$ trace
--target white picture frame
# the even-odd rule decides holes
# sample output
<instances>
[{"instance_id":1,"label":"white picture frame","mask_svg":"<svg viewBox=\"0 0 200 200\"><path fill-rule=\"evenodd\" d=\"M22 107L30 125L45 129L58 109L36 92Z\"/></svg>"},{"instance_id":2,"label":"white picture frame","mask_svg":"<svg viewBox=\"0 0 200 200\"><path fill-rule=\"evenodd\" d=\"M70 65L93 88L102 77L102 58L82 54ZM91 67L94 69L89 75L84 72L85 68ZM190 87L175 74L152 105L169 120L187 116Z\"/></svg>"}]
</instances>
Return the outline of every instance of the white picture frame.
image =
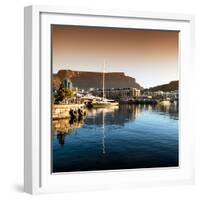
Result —
<instances>
[{"instance_id":1,"label":"white picture frame","mask_svg":"<svg viewBox=\"0 0 200 200\"><path fill-rule=\"evenodd\" d=\"M62 7L50 6L30 6L25 8L25 39L24 52L25 58L24 63L25 87L25 102L24 153L24 186L25 192L33 194L59 192L84 191L100 189L107 189L130 188L141 186L164 185L194 183L194 133L190 131L192 128L192 113L190 96L192 83L190 75L193 69L194 27L194 17L190 15L178 14L156 13L124 11L71 9ZM180 124L179 122L180 143L179 147L180 153L180 166L176 168L140 169L91 172L64 173L52 175L50 170L51 162L51 134L50 129L51 109L50 78L51 80L50 35L50 24L62 24L91 26L114 27L121 27L143 29L170 30L175 30L180 31L179 38L179 50L180 104Z\"/></svg>"}]
</instances>

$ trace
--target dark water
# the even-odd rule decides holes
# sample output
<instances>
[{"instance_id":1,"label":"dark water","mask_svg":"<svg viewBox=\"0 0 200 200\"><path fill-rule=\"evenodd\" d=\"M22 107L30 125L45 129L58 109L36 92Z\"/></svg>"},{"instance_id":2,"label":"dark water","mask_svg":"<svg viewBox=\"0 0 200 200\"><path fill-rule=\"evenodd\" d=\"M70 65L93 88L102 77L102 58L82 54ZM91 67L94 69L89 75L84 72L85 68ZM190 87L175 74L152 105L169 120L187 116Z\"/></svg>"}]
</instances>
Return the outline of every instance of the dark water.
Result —
<instances>
[{"instance_id":1,"label":"dark water","mask_svg":"<svg viewBox=\"0 0 200 200\"><path fill-rule=\"evenodd\" d=\"M53 167L53 172L85 171L92 170L106 170L123 169L140 168L167 167L178 166L178 106L174 103L167 106L146 106L122 105L116 108L92 109L88 111L88 116L78 122L74 122L67 120L63 120L53 121Z\"/></svg>"}]
</instances>

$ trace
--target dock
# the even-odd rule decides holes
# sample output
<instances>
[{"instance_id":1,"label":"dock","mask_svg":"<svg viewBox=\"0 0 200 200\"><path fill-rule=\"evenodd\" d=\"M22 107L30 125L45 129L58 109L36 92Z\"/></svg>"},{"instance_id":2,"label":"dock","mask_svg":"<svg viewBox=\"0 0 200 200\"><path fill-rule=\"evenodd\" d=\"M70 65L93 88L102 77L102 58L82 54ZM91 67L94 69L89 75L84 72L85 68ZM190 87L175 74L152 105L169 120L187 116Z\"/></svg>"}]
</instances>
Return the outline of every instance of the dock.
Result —
<instances>
[{"instance_id":1,"label":"dock","mask_svg":"<svg viewBox=\"0 0 200 200\"><path fill-rule=\"evenodd\" d=\"M73 118L84 116L82 115L86 115L86 108L85 104L54 104L52 108L52 116L53 120L59 119L63 119L70 118L75 117Z\"/></svg>"}]
</instances>

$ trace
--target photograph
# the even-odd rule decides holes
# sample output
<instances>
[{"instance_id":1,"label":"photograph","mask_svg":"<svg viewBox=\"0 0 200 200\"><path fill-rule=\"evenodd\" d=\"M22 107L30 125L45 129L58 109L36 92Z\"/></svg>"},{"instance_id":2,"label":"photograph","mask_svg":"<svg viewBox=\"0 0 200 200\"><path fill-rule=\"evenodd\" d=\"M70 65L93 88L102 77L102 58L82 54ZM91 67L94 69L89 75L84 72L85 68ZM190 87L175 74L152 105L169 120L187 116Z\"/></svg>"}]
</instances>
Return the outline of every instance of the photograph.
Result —
<instances>
[{"instance_id":1,"label":"photograph","mask_svg":"<svg viewBox=\"0 0 200 200\"><path fill-rule=\"evenodd\" d=\"M51 24L51 134L51 173L78 172L112 170L118 170L179 167L179 43L179 31L125 28Z\"/></svg>"}]
</instances>

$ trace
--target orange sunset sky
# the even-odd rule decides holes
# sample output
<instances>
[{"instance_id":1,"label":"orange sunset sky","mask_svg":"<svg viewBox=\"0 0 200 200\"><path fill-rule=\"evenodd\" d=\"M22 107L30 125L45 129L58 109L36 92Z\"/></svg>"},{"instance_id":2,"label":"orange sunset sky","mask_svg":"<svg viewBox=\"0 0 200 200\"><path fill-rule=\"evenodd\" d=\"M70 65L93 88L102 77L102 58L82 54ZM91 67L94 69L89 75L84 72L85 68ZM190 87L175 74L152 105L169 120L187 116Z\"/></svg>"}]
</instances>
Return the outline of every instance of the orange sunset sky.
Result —
<instances>
[{"instance_id":1,"label":"orange sunset sky","mask_svg":"<svg viewBox=\"0 0 200 200\"><path fill-rule=\"evenodd\" d=\"M70 26L52 25L52 63L53 73L56 73L60 69L67 69L83 71L95 71L102 72L104 59L106 62L106 72L123 72L127 75L135 78L138 83L145 88L167 83L173 80L178 80L178 32L172 31L164 31L144 30L128 29L112 28L92 27Z\"/></svg>"}]
</instances>

